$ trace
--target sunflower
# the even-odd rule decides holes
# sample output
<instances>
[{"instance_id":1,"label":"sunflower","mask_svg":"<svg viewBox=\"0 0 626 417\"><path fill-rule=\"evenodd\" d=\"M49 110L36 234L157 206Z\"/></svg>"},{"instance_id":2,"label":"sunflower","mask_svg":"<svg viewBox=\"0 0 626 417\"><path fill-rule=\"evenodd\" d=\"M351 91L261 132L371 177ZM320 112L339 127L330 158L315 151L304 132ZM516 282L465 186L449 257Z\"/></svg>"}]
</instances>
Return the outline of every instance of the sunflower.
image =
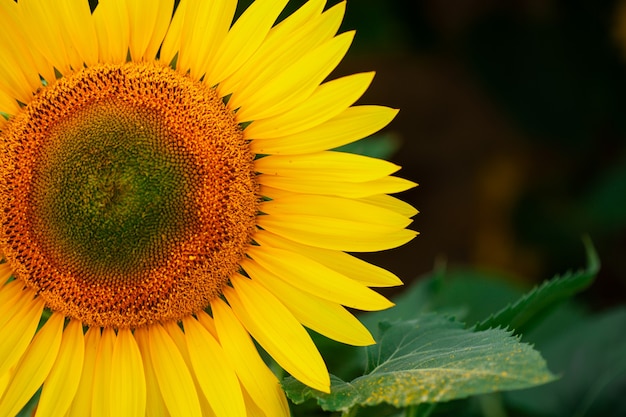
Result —
<instances>
[{"instance_id":1,"label":"sunflower","mask_svg":"<svg viewBox=\"0 0 626 417\"><path fill-rule=\"evenodd\" d=\"M0 0L0 25L3 29L0 63L0 255L0 416L15 416L38 391L37 416L288 416L288 406L278 380L259 355L254 340L289 374L318 391L330 391L327 368L304 327L352 346L375 343L367 330L345 307L363 310L382 310L393 304L370 288L402 284L394 274L345 253L383 250L407 243L416 233L406 229L416 210L388 194L407 190L416 184L391 175L400 168L390 162L331 150L369 135L388 125L398 111L380 106L354 105L372 81L374 73L362 73L325 81L352 44L353 32L338 33L346 3L327 8L324 0L310 0L287 18L278 19L288 0L257 0L233 22L237 0L153 0L102 0L92 9L86 0Z\"/></svg>"}]
</instances>

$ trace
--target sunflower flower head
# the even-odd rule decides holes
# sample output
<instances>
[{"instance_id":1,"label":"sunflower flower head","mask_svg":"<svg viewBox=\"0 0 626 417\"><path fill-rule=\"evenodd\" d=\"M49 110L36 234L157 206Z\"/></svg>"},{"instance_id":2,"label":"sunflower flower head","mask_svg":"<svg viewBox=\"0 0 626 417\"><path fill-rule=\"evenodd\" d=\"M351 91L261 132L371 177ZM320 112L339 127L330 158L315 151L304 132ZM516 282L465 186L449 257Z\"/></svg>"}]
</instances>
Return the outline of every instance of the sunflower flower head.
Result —
<instances>
[{"instance_id":1,"label":"sunflower flower head","mask_svg":"<svg viewBox=\"0 0 626 417\"><path fill-rule=\"evenodd\" d=\"M416 233L407 229L416 210L388 194L407 190L416 184L391 175L400 168L386 161L330 150L377 132L392 120L398 111L380 106L354 105L373 80L372 72L325 81L347 52L354 33L338 33L346 3L327 8L324 0L311 0L277 24L287 0L257 0L233 22L237 0L159 0L100 0L92 11L87 0L0 0L0 26L6 28L0 54L0 256L0 416L15 416L41 387L36 416L289 416L287 402L277 379L258 354L253 339L286 371L314 389L329 392L330 382L324 362L303 326L346 344L365 345L375 343L367 330L345 307L363 310L382 310L393 304L370 288L402 284L393 274L345 253L385 250L407 243Z\"/></svg>"}]
</instances>

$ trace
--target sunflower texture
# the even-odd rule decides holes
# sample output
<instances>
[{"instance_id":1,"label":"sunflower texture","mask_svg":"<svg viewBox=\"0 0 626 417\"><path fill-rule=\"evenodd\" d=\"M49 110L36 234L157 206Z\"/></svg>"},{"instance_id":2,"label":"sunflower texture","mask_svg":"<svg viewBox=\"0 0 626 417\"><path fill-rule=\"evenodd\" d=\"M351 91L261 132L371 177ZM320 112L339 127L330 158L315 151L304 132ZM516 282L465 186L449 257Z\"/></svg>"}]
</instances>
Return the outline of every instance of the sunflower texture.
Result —
<instances>
[{"instance_id":1,"label":"sunflower texture","mask_svg":"<svg viewBox=\"0 0 626 417\"><path fill-rule=\"evenodd\" d=\"M372 81L373 73L361 73L326 81L352 44L353 32L338 33L346 3L328 7L323 0L310 0L288 17L278 19L288 0L257 0L235 20L236 0L100 0L94 7L85 0L0 0L0 25L3 29L0 63L0 417L13 417L36 395L36 416L185 416L289 416L287 403L278 380L257 352L257 343L288 373L314 389L329 392L330 382L326 366L304 327L352 346L375 343L367 330L345 307L367 311L386 309L393 304L370 288L402 284L394 274L345 253L390 249L408 242L416 233L407 229L416 210L390 195L416 185L393 175L400 167L386 161L331 150L377 132L392 120L398 111L376 105L354 105Z\"/></svg>"}]
</instances>

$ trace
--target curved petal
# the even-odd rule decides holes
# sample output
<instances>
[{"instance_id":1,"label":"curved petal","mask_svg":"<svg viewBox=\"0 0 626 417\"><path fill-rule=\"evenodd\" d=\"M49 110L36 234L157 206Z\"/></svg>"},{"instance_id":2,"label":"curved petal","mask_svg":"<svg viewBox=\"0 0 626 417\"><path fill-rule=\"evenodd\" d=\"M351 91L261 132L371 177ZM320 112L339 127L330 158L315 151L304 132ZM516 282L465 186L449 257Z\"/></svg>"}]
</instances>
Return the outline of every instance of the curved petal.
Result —
<instances>
[{"instance_id":1,"label":"curved petal","mask_svg":"<svg viewBox=\"0 0 626 417\"><path fill-rule=\"evenodd\" d=\"M111 361L111 397L110 407L112 416L126 417L142 416L145 414L146 404L146 383L145 374L140 351L133 335L129 328L119 329L113 350Z\"/></svg>"},{"instance_id":2,"label":"curved petal","mask_svg":"<svg viewBox=\"0 0 626 417\"><path fill-rule=\"evenodd\" d=\"M179 21L175 22L174 31L169 33L164 44L166 56L173 58L172 54L175 49L178 53L177 69L184 73L189 72L193 78L198 79L206 72L207 66L215 60L215 53L226 37L235 13L237 0L206 1L202 0L189 0L181 2L177 11Z\"/></svg>"},{"instance_id":3,"label":"curved petal","mask_svg":"<svg viewBox=\"0 0 626 417\"><path fill-rule=\"evenodd\" d=\"M256 273L250 273L252 279L257 281L280 299L283 304L291 311L295 318L305 326L331 339L344 343L357 346L367 346L375 343L370 333L360 321L339 304L300 290L293 285L271 273L257 267ZM297 281L298 277L294 277L293 282Z\"/></svg>"},{"instance_id":4,"label":"curved petal","mask_svg":"<svg viewBox=\"0 0 626 417\"><path fill-rule=\"evenodd\" d=\"M183 320L185 338L194 372L198 380L199 384L211 407L217 417L234 417L238 416L245 417L246 413L245 406L238 379L221 347L212 335L193 317L187 316Z\"/></svg>"},{"instance_id":5,"label":"curved petal","mask_svg":"<svg viewBox=\"0 0 626 417\"><path fill-rule=\"evenodd\" d=\"M83 365L80 379L77 391L68 413L66 417L82 417L90 415L91 411L93 384L95 377L95 371L98 353L101 337L101 331L99 327L90 327L85 336L84 341L85 347Z\"/></svg>"},{"instance_id":6,"label":"curved petal","mask_svg":"<svg viewBox=\"0 0 626 417\"><path fill-rule=\"evenodd\" d=\"M258 283L239 275L235 275L231 279L234 288L225 288L224 294L237 317L251 334L278 363L300 381L320 391L329 392L330 382L328 373L324 362L308 334L285 306L268 291ZM283 342L289 339L289 343Z\"/></svg>"},{"instance_id":7,"label":"curved petal","mask_svg":"<svg viewBox=\"0 0 626 417\"><path fill-rule=\"evenodd\" d=\"M130 33L128 12L126 7L125 0L100 0L93 14L94 23L96 30L99 48L99 58L100 62L115 63L122 63L126 61L128 50Z\"/></svg>"},{"instance_id":8,"label":"curved petal","mask_svg":"<svg viewBox=\"0 0 626 417\"><path fill-rule=\"evenodd\" d=\"M289 416L289 409L283 392L277 379L261 358L249 335L227 304L222 299L217 298L210 303L216 328L219 335L219 339L230 365L234 368L240 381L247 392L258 406L267 416L284 417Z\"/></svg>"},{"instance_id":9,"label":"curved petal","mask_svg":"<svg viewBox=\"0 0 626 417\"><path fill-rule=\"evenodd\" d=\"M102 336L98 348L96 363L94 371L94 377L91 395L92 395L91 412L91 417L109 417L111 414L111 390L112 360L113 352L116 341L115 331L112 328L108 327L103 329Z\"/></svg>"},{"instance_id":10,"label":"curved petal","mask_svg":"<svg viewBox=\"0 0 626 417\"><path fill-rule=\"evenodd\" d=\"M296 214L297 215L265 216L259 216L257 222L258 226L285 238L307 245L334 250L356 252L367 252L384 250L403 245L415 237L416 232L405 229L393 229L376 225L370 225L349 220Z\"/></svg>"},{"instance_id":11,"label":"curved petal","mask_svg":"<svg viewBox=\"0 0 626 417\"><path fill-rule=\"evenodd\" d=\"M292 215L301 216L316 216L320 218L319 223L323 222L327 219L339 219L363 224L363 231L372 230L394 230L406 227L411 223L411 219L386 208L364 202L359 200L330 196L299 194L294 194L261 203L260 211L269 215L279 217Z\"/></svg>"},{"instance_id":12,"label":"curved petal","mask_svg":"<svg viewBox=\"0 0 626 417\"><path fill-rule=\"evenodd\" d=\"M305 54L333 37L339 28L343 15L340 4L321 15L325 1L314 0L308 2L295 12L271 29L264 41L250 58L236 71L229 77L220 82L218 90L222 96L232 93L238 97L243 96L269 82L286 67L302 58ZM237 98L235 98L235 108L239 107Z\"/></svg>"},{"instance_id":13,"label":"curved petal","mask_svg":"<svg viewBox=\"0 0 626 417\"><path fill-rule=\"evenodd\" d=\"M416 186L414 182L397 177L389 176L379 179L370 181L356 182L318 181L298 178L275 176L262 174L256 177L260 184L280 189L294 193L309 194L328 195L349 198L359 198L382 194L390 194L405 191Z\"/></svg>"},{"instance_id":14,"label":"curved petal","mask_svg":"<svg viewBox=\"0 0 626 417\"><path fill-rule=\"evenodd\" d=\"M346 32L310 51L304 56L281 72L276 74L274 78L255 90L246 93L240 92L239 97L242 101L238 103L236 100L229 104L233 109L238 108L237 118L240 122L251 121L273 116L286 111L305 101L336 67L345 55L354 37L354 32ZM237 96L233 94L233 100Z\"/></svg>"},{"instance_id":15,"label":"curved petal","mask_svg":"<svg viewBox=\"0 0 626 417\"><path fill-rule=\"evenodd\" d=\"M83 361L85 353L85 343L81 321L71 320L63 333L61 344L56 360L51 370L44 383L37 409L37 417L43 417L47 416L52 417L62 416L66 414L74 398L78 388L83 368Z\"/></svg>"},{"instance_id":16,"label":"curved petal","mask_svg":"<svg viewBox=\"0 0 626 417\"><path fill-rule=\"evenodd\" d=\"M250 124L244 131L245 137L250 139L283 137L303 131L323 123L342 112L356 101L367 89L373 80L374 72L355 74L330 81L320 85L310 97L298 106L282 114L266 119L257 120Z\"/></svg>"},{"instance_id":17,"label":"curved petal","mask_svg":"<svg viewBox=\"0 0 626 417\"><path fill-rule=\"evenodd\" d=\"M148 327L148 337L150 352L150 357L162 396L169 412L174 417L201 417L202 413L194 382L191 374L179 349L165 329L159 324L154 324Z\"/></svg>"},{"instance_id":18,"label":"curved petal","mask_svg":"<svg viewBox=\"0 0 626 417\"><path fill-rule=\"evenodd\" d=\"M49 373L57 357L62 338L64 318L61 314L54 313L35 336L13 372L13 376L0 401L0 415L15 416L40 387Z\"/></svg>"},{"instance_id":19,"label":"curved petal","mask_svg":"<svg viewBox=\"0 0 626 417\"><path fill-rule=\"evenodd\" d=\"M143 327L135 330L135 338L140 351L146 380L146 410L145 415L149 417L153 416L160 417L165 417L169 415L158 385L157 378L152 363L150 352L147 329Z\"/></svg>"},{"instance_id":20,"label":"curved petal","mask_svg":"<svg viewBox=\"0 0 626 417\"><path fill-rule=\"evenodd\" d=\"M145 1L141 0L127 0L126 2L129 21L129 48L132 61L145 61L154 60L165 35L171 19L174 5L174 0L160 0L151 2L148 7Z\"/></svg>"},{"instance_id":21,"label":"curved petal","mask_svg":"<svg viewBox=\"0 0 626 417\"><path fill-rule=\"evenodd\" d=\"M233 25L214 55L215 59L207 70L205 80L212 85L218 84L245 63L247 59L251 56L262 43L274 23L286 5L288 0L257 0L250 5Z\"/></svg>"},{"instance_id":22,"label":"curved petal","mask_svg":"<svg viewBox=\"0 0 626 417\"><path fill-rule=\"evenodd\" d=\"M249 249L248 254L253 260L245 259L242 263L243 269L254 278L263 281L266 276L272 275L301 290L332 302L363 310L382 310L394 306L391 302L379 294L358 282L344 276L307 257L291 251L265 246L254 246Z\"/></svg>"},{"instance_id":23,"label":"curved petal","mask_svg":"<svg viewBox=\"0 0 626 417\"><path fill-rule=\"evenodd\" d=\"M34 291L30 290L24 290L18 299L11 303L6 303L8 307L13 307L13 310L6 313L1 308L0 311L5 314L0 315L3 319L6 317L10 318L0 327L0 375L4 374L18 362L31 343L42 315L44 304L43 300L39 296L33 300Z\"/></svg>"},{"instance_id":24,"label":"curved petal","mask_svg":"<svg viewBox=\"0 0 626 417\"><path fill-rule=\"evenodd\" d=\"M371 264L341 251L324 249L300 244L291 240L286 239L265 230L259 230L254 237L255 241L262 245L271 246L296 252L308 257L346 276L367 286L380 287L385 287L402 285L402 281L392 273L387 270Z\"/></svg>"},{"instance_id":25,"label":"curved petal","mask_svg":"<svg viewBox=\"0 0 626 417\"><path fill-rule=\"evenodd\" d=\"M383 160L360 155L340 152L327 151L302 155L289 156L275 155L263 157L255 161L255 170L263 174L307 179L311 180L332 181L341 178L342 182L360 182L376 180L392 174L401 168L390 162Z\"/></svg>"},{"instance_id":26,"label":"curved petal","mask_svg":"<svg viewBox=\"0 0 626 417\"><path fill-rule=\"evenodd\" d=\"M255 126L256 121L244 130L244 135L256 139L251 142L251 149L258 154L278 154L291 155L325 151L329 149L333 149L369 136L377 132L391 122L398 112L397 110L381 106L355 106L348 108L341 113L326 122L302 131L281 137L271 137L271 130L265 131L263 123L266 119L258 121L258 126Z\"/></svg>"}]
</instances>

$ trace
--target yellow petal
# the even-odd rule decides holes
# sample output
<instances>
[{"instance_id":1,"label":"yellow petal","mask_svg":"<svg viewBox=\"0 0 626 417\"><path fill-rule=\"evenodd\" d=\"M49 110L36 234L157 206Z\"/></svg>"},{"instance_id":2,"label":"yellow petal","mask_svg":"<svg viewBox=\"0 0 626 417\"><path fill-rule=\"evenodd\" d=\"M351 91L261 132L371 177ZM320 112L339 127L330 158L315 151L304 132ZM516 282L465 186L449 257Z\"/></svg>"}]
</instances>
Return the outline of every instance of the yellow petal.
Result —
<instances>
[{"instance_id":1,"label":"yellow petal","mask_svg":"<svg viewBox=\"0 0 626 417\"><path fill-rule=\"evenodd\" d=\"M419 213L417 210L409 204L399 199L392 196L381 194L383 195L374 195L358 199L359 201L382 208L393 211L398 214L404 216L408 217L412 217Z\"/></svg>"},{"instance_id":2,"label":"yellow petal","mask_svg":"<svg viewBox=\"0 0 626 417\"><path fill-rule=\"evenodd\" d=\"M353 40L354 32L346 32L332 39L309 52L303 57L278 74L271 80L255 91L250 91L246 94L241 94L240 108L237 114L238 121L251 121L273 116L288 111L309 98L314 91L335 68L343 58Z\"/></svg>"},{"instance_id":3,"label":"yellow petal","mask_svg":"<svg viewBox=\"0 0 626 417\"><path fill-rule=\"evenodd\" d=\"M237 1L233 0L211 1L193 0L180 3L184 8L182 12L184 21L180 30L180 45L177 66L178 70L182 72L190 71L192 78L199 79L206 72L206 68L215 60L215 53L228 33L236 9Z\"/></svg>"},{"instance_id":4,"label":"yellow petal","mask_svg":"<svg viewBox=\"0 0 626 417\"><path fill-rule=\"evenodd\" d=\"M286 370L303 383L315 389L329 393L330 381L324 362L308 334L285 306L260 284L239 275L234 275L231 279L234 288L225 288L224 293L236 316L262 347Z\"/></svg>"},{"instance_id":5,"label":"yellow petal","mask_svg":"<svg viewBox=\"0 0 626 417\"><path fill-rule=\"evenodd\" d=\"M283 237L305 245L341 251L362 252L378 251L392 248L403 245L415 237L416 232L405 229L397 230L378 225L368 225L362 222L356 222L348 220L296 214L297 215L263 216L258 216L257 225L264 229Z\"/></svg>"},{"instance_id":6,"label":"yellow petal","mask_svg":"<svg viewBox=\"0 0 626 417\"><path fill-rule=\"evenodd\" d=\"M317 216L321 218L320 222L324 222L326 218L347 220L363 224L363 231L378 229L383 230L387 229L392 230L405 227L411 223L410 219L386 208L368 204L362 201L331 196L310 195L302 194L295 194L262 203L260 208L262 212L272 216L280 217L286 215L294 215Z\"/></svg>"},{"instance_id":7,"label":"yellow petal","mask_svg":"<svg viewBox=\"0 0 626 417\"><path fill-rule=\"evenodd\" d=\"M221 82L218 88L221 95L236 93L231 99L233 108L240 107L239 97L244 97L269 82L291 64L299 60L310 51L332 38L337 32L343 16L342 5L337 6L320 15L325 2L315 0L307 3L272 29L263 43L247 61L235 72L229 77Z\"/></svg>"},{"instance_id":8,"label":"yellow petal","mask_svg":"<svg viewBox=\"0 0 626 417\"><path fill-rule=\"evenodd\" d=\"M241 66L251 56L263 41L272 26L287 3L287 0L257 0L248 7L231 28L215 54L215 60L207 70L205 79L212 85L218 84Z\"/></svg>"},{"instance_id":9,"label":"yellow petal","mask_svg":"<svg viewBox=\"0 0 626 417\"><path fill-rule=\"evenodd\" d=\"M390 176L371 181L359 182L317 181L299 178L275 176L262 174L257 177L258 182L261 184L295 193L329 195L350 198L359 198L382 194L402 192L416 186L415 183L401 178Z\"/></svg>"},{"instance_id":10,"label":"yellow petal","mask_svg":"<svg viewBox=\"0 0 626 417\"><path fill-rule=\"evenodd\" d=\"M112 416L127 417L142 416L145 414L146 404L146 383L144 370L141 355L135 339L129 328L119 329L113 352L111 366L112 373L110 389L111 389L110 407Z\"/></svg>"},{"instance_id":11,"label":"yellow petal","mask_svg":"<svg viewBox=\"0 0 626 417\"><path fill-rule=\"evenodd\" d=\"M61 344L63 330L64 318L61 314L53 313L46 323L37 333L13 372L13 377L0 401L0 415L9 416L15 416L40 387L52 368Z\"/></svg>"},{"instance_id":12,"label":"yellow petal","mask_svg":"<svg viewBox=\"0 0 626 417\"><path fill-rule=\"evenodd\" d=\"M385 287L402 285L402 281L392 273L384 269L364 261L353 256L340 251L324 249L300 244L290 240L281 237L265 230L259 230L254 237L255 241L261 245L271 246L296 252L308 257L346 276L367 286L380 287Z\"/></svg>"},{"instance_id":13,"label":"yellow petal","mask_svg":"<svg viewBox=\"0 0 626 417\"><path fill-rule=\"evenodd\" d=\"M0 398L1 398L9 383L13 375L9 372L4 373L6 374L0 375Z\"/></svg>"},{"instance_id":14,"label":"yellow petal","mask_svg":"<svg viewBox=\"0 0 626 417\"><path fill-rule=\"evenodd\" d=\"M260 357L249 335L237 319L228 305L217 297L210 303L216 327L219 335L220 341L229 363L235 370L239 379L247 392L258 406L267 416L284 417L289 416L289 409L283 392L277 379Z\"/></svg>"},{"instance_id":15,"label":"yellow petal","mask_svg":"<svg viewBox=\"0 0 626 417\"><path fill-rule=\"evenodd\" d=\"M258 270L257 266L257 271L250 274L253 280L257 280L272 293L277 296L292 313L297 320L307 327L334 340L344 343L357 346L367 346L375 343L370 333L361 322L340 305L299 289L290 283L297 281L299 277L295 276L289 283L273 274ZM303 269L307 266L302 265Z\"/></svg>"},{"instance_id":16,"label":"yellow petal","mask_svg":"<svg viewBox=\"0 0 626 417\"><path fill-rule=\"evenodd\" d=\"M93 390L93 386L97 356L101 338L101 331L99 327L91 327L85 335L84 344L85 344L84 359L80 380L77 391L68 413L66 417L83 417L91 414L91 409Z\"/></svg>"},{"instance_id":17,"label":"yellow petal","mask_svg":"<svg viewBox=\"0 0 626 417\"><path fill-rule=\"evenodd\" d=\"M359 98L366 90L373 80L374 72L367 73L355 74L330 81L319 86L311 96L311 97L298 106L286 112L271 118L256 120L245 129L244 133L247 139L262 139L282 137L298 133L321 124L343 112Z\"/></svg>"},{"instance_id":18,"label":"yellow petal","mask_svg":"<svg viewBox=\"0 0 626 417\"><path fill-rule=\"evenodd\" d=\"M343 182L361 182L379 179L398 171L400 167L390 162L365 156L341 152L329 151L302 155L285 156L279 155L266 156L255 161L255 169L259 172L264 174L306 179L311 180L331 181L339 179Z\"/></svg>"},{"instance_id":19,"label":"yellow petal","mask_svg":"<svg viewBox=\"0 0 626 417\"><path fill-rule=\"evenodd\" d=\"M60 1L59 0L50 1L54 6L54 11L62 29L61 30L68 43L70 41L77 52L77 61L73 62L73 66L76 70L82 68L83 63L91 66L97 63L98 59L98 44L96 32L88 2L65 0ZM53 47L55 45L47 45Z\"/></svg>"},{"instance_id":20,"label":"yellow petal","mask_svg":"<svg viewBox=\"0 0 626 417\"><path fill-rule=\"evenodd\" d=\"M92 15L94 20L99 46L99 59L101 62L114 63L124 63L127 57L130 33L129 28L129 20L125 0L100 0Z\"/></svg>"},{"instance_id":21,"label":"yellow petal","mask_svg":"<svg viewBox=\"0 0 626 417\"><path fill-rule=\"evenodd\" d=\"M63 416L68 410L72 402L77 391L83 367L83 362L85 351L85 344L82 326L82 323L76 320L71 320L63 333L62 340L56 360L51 370L44 383L37 409L36 417L41 417L48 416L52 417Z\"/></svg>"},{"instance_id":22,"label":"yellow petal","mask_svg":"<svg viewBox=\"0 0 626 417\"><path fill-rule=\"evenodd\" d=\"M13 305L15 309L8 314L3 311L0 317L4 318L8 316L9 318L0 329L0 375L4 374L19 361L22 356L27 349L35 333L43 311L44 303L40 296L33 300L33 293L30 289L22 292L19 298Z\"/></svg>"},{"instance_id":23,"label":"yellow petal","mask_svg":"<svg viewBox=\"0 0 626 417\"><path fill-rule=\"evenodd\" d=\"M266 119L255 121L243 131L247 138L260 139L251 141L251 149L258 154L299 154L324 151L344 145L374 134L391 122L399 111L383 106L367 106L356 106L347 108L343 112L323 123L300 132L281 137L271 137L272 129L266 129L263 123Z\"/></svg>"},{"instance_id":24,"label":"yellow petal","mask_svg":"<svg viewBox=\"0 0 626 417\"><path fill-rule=\"evenodd\" d=\"M199 401L192 376L179 349L165 329L159 324L153 324L148 327L150 356L161 394L169 412L174 417L201 417L202 414Z\"/></svg>"},{"instance_id":25,"label":"yellow petal","mask_svg":"<svg viewBox=\"0 0 626 417\"><path fill-rule=\"evenodd\" d=\"M94 373L91 410L92 417L109 417L111 414L111 390L112 362L113 352L116 341L115 331L110 326L103 329L99 345Z\"/></svg>"},{"instance_id":26,"label":"yellow petal","mask_svg":"<svg viewBox=\"0 0 626 417\"><path fill-rule=\"evenodd\" d=\"M201 412L203 416L214 416L213 410L212 410L208 400L204 394L194 370L194 366L193 366L183 331L177 322L173 321L169 321L162 324L168 334L172 339L180 352L191 375L200 404Z\"/></svg>"},{"instance_id":27,"label":"yellow petal","mask_svg":"<svg viewBox=\"0 0 626 417\"><path fill-rule=\"evenodd\" d=\"M363 285L303 255L286 250L265 246L260 247L254 246L249 249L248 254L254 261L246 259L242 262L242 266L252 277L263 281L265 276L272 275L299 289L324 299L356 309L367 310L381 310L394 306L391 302L379 294Z\"/></svg>"},{"instance_id":28,"label":"yellow petal","mask_svg":"<svg viewBox=\"0 0 626 417\"><path fill-rule=\"evenodd\" d=\"M24 285L21 280L14 280L1 286L0 287L0 328L2 328L6 322L12 316L15 309L14 305L19 298L22 297ZM11 268L2 268L3 275L9 274L13 273ZM0 267L6 265L8 264L2 264Z\"/></svg>"},{"instance_id":29,"label":"yellow petal","mask_svg":"<svg viewBox=\"0 0 626 417\"><path fill-rule=\"evenodd\" d=\"M146 380L146 410L145 415L148 417L164 417L169 416L167 409L160 391L152 363L150 353L147 328L143 327L135 330L135 334L134 335L140 351Z\"/></svg>"},{"instance_id":30,"label":"yellow petal","mask_svg":"<svg viewBox=\"0 0 626 417\"><path fill-rule=\"evenodd\" d=\"M37 88L41 87L40 74L47 80L54 79L54 71L49 63L37 49L30 44L28 32L24 30L29 25L23 22L21 16L21 10L17 3L11 0L2 0L0 3L0 25L3 29L4 41L0 53L0 62L8 65L14 68L19 68L27 80L31 91L35 91Z\"/></svg>"},{"instance_id":31,"label":"yellow petal","mask_svg":"<svg viewBox=\"0 0 626 417\"><path fill-rule=\"evenodd\" d=\"M212 409L217 417L245 416L245 406L238 379L233 369L230 365L221 347L212 335L193 317L188 316L183 319L184 331L186 341L192 365L200 386Z\"/></svg>"},{"instance_id":32,"label":"yellow petal","mask_svg":"<svg viewBox=\"0 0 626 417\"><path fill-rule=\"evenodd\" d=\"M36 28L36 30L30 30L26 31L26 35L30 38L32 47L37 48L46 58L46 59L62 73L67 73L72 65L76 68L80 68L80 63L76 61L77 54L73 53L74 49L71 45L71 40L64 36L60 22L63 17L54 11L55 5L51 0L24 0L17 3L20 11L22 20L24 25L29 28ZM50 16L56 16L56 19L51 19Z\"/></svg>"},{"instance_id":33,"label":"yellow petal","mask_svg":"<svg viewBox=\"0 0 626 417\"><path fill-rule=\"evenodd\" d=\"M10 265L9 263L2 263L4 264L0 264L0 298L1 296L1 292L3 287L2 287L14 273L13 269Z\"/></svg>"},{"instance_id":34,"label":"yellow petal","mask_svg":"<svg viewBox=\"0 0 626 417\"><path fill-rule=\"evenodd\" d=\"M150 60L154 60L169 25L171 18L174 5L174 0L160 0L152 2L148 5L142 0L127 0L126 2L129 21L129 46L131 57L133 61Z\"/></svg>"}]
</instances>

